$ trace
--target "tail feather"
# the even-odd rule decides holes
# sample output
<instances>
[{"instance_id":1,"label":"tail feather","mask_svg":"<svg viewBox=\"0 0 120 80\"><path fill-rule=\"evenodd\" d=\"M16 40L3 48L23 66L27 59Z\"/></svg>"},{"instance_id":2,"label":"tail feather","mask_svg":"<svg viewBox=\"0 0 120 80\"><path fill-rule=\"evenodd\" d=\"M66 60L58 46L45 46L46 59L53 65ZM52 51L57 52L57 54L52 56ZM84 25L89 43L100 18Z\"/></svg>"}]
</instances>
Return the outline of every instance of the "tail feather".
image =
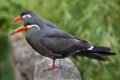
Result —
<instances>
[{"instance_id":1,"label":"tail feather","mask_svg":"<svg viewBox=\"0 0 120 80\"><path fill-rule=\"evenodd\" d=\"M80 54L80 56L84 56L95 59L103 61L105 61L109 59L105 57L100 54L94 53L84 53Z\"/></svg>"},{"instance_id":2,"label":"tail feather","mask_svg":"<svg viewBox=\"0 0 120 80\"><path fill-rule=\"evenodd\" d=\"M99 60L104 61L108 60L107 56L111 56L116 54L112 52L108 52L110 51L110 48L106 47L100 47L96 46L91 50L84 50L77 52L73 54L74 57L80 55L80 56L84 56L95 59Z\"/></svg>"},{"instance_id":3,"label":"tail feather","mask_svg":"<svg viewBox=\"0 0 120 80\"><path fill-rule=\"evenodd\" d=\"M94 50L103 51L109 51L112 50L108 47L104 47L98 46L94 46L93 50L94 48Z\"/></svg>"},{"instance_id":4,"label":"tail feather","mask_svg":"<svg viewBox=\"0 0 120 80\"><path fill-rule=\"evenodd\" d=\"M97 54L101 54L103 56L107 56L114 55L116 54L112 52L100 51L96 50L92 49L94 50L85 50L78 52L82 54L83 53L90 53L88 54L92 53Z\"/></svg>"}]
</instances>

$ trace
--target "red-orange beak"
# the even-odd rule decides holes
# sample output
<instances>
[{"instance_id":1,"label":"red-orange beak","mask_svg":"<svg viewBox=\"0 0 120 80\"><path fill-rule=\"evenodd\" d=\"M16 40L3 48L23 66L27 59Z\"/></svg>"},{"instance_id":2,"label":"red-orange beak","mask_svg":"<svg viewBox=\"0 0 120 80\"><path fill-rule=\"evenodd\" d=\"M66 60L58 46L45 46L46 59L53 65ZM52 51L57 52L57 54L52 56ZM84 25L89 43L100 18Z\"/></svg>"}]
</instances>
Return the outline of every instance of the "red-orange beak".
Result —
<instances>
[{"instance_id":1,"label":"red-orange beak","mask_svg":"<svg viewBox=\"0 0 120 80\"><path fill-rule=\"evenodd\" d=\"M12 20L14 21L12 22L15 22L23 19L22 16L18 16Z\"/></svg>"},{"instance_id":2,"label":"red-orange beak","mask_svg":"<svg viewBox=\"0 0 120 80\"><path fill-rule=\"evenodd\" d=\"M11 34L12 35L19 32L27 30L27 27L26 26L22 26L14 30Z\"/></svg>"}]
</instances>

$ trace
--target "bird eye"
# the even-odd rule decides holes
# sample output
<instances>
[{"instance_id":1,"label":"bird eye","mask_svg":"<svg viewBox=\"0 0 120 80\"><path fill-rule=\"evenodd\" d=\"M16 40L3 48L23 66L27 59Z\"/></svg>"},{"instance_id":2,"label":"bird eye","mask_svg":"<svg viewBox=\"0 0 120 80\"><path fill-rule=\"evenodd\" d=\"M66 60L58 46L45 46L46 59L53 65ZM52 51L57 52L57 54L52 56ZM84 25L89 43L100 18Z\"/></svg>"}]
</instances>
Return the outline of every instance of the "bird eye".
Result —
<instances>
[{"instance_id":1,"label":"bird eye","mask_svg":"<svg viewBox=\"0 0 120 80\"><path fill-rule=\"evenodd\" d=\"M30 14L26 14L26 15L21 16L24 18L31 18L31 15Z\"/></svg>"}]
</instances>

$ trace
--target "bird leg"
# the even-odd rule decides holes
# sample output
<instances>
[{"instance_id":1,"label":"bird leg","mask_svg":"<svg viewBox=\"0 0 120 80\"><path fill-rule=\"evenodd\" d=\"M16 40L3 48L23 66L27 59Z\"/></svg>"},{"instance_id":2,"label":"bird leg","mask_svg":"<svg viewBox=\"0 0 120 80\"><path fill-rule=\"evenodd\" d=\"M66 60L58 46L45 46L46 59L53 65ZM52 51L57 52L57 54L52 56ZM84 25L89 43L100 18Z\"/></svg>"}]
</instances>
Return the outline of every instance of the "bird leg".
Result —
<instances>
[{"instance_id":1,"label":"bird leg","mask_svg":"<svg viewBox=\"0 0 120 80\"><path fill-rule=\"evenodd\" d=\"M43 71L45 71L54 70L55 68L55 60L57 59L53 59L53 63L52 63L51 67L48 68Z\"/></svg>"}]
</instances>

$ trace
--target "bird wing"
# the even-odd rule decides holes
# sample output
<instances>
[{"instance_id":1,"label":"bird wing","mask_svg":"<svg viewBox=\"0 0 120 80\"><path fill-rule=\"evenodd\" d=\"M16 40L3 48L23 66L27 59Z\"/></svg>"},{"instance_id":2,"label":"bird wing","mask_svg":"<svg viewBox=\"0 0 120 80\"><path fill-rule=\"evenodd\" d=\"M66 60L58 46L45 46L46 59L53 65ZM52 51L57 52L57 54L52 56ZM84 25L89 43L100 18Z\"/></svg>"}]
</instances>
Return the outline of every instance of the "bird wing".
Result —
<instances>
[{"instance_id":1,"label":"bird wing","mask_svg":"<svg viewBox=\"0 0 120 80\"><path fill-rule=\"evenodd\" d=\"M47 26L49 27L56 28L57 28L57 26L51 22L50 22L47 20L41 18L43 23Z\"/></svg>"},{"instance_id":2,"label":"bird wing","mask_svg":"<svg viewBox=\"0 0 120 80\"><path fill-rule=\"evenodd\" d=\"M31 47L39 53L48 57L54 58L54 56L61 57L63 55L59 54L55 54L51 51L47 49L44 45L40 44L42 43L40 42L39 41L34 39L35 40L28 38L30 37L26 37L27 42L31 45Z\"/></svg>"},{"instance_id":3,"label":"bird wing","mask_svg":"<svg viewBox=\"0 0 120 80\"><path fill-rule=\"evenodd\" d=\"M93 45L92 44L84 40L79 39L75 38L71 35L61 30L55 29L51 28L53 29L47 29L45 33L43 33L43 34L39 39L40 41L39 42L45 47L49 50L56 54L62 54L63 56L67 56L69 54L73 53L78 50L81 50L89 48Z\"/></svg>"}]
</instances>

